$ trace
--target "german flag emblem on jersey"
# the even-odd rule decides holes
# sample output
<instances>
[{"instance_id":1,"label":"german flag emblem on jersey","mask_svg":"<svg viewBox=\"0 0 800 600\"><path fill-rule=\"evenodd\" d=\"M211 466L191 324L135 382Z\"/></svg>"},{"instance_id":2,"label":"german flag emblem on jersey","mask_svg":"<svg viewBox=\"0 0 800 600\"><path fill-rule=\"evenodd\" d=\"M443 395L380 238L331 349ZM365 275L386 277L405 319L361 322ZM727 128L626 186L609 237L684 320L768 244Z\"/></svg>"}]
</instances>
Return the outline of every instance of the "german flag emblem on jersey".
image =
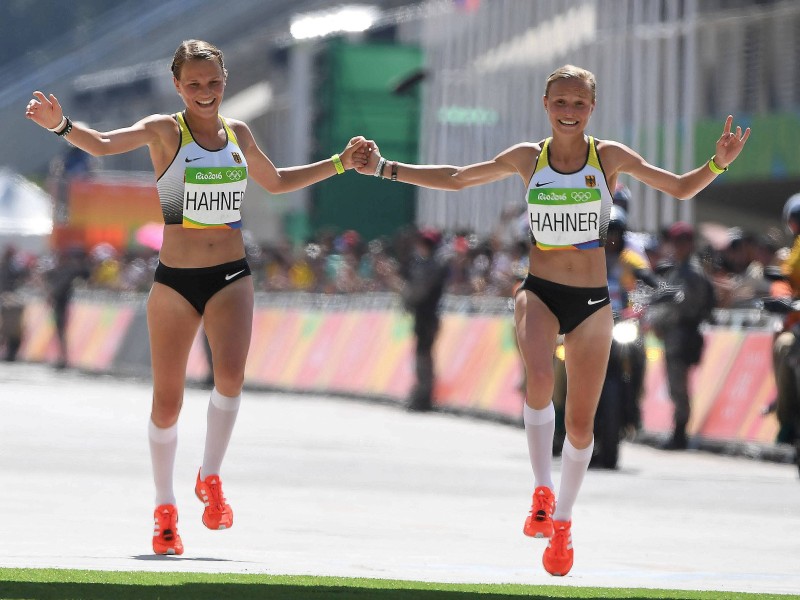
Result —
<instances>
[{"instance_id":1,"label":"german flag emblem on jersey","mask_svg":"<svg viewBox=\"0 0 800 600\"><path fill-rule=\"evenodd\" d=\"M232 152L232 157L236 163L236 164L240 164L242 163L242 159L239 153L237 152Z\"/></svg>"},{"instance_id":2,"label":"german flag emblem on jersey","mask_svg":"<svg viewBox=\"0 0 800 600\"><path fill-rule=\"evenodd\" d=\"M596 177L593 175L586 175L585 178L585 183L587 187L592 188L596 187Z\"/></svg>"}]
</instances>

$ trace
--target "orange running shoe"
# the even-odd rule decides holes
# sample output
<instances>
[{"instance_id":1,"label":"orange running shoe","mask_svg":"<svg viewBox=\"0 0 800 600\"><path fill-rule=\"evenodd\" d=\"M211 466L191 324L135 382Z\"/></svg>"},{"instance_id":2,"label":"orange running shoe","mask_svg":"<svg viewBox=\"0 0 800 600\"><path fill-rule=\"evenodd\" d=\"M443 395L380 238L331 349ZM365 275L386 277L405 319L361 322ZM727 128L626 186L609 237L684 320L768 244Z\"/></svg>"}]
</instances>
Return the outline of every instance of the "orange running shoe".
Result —
<instances>
[{"instance_id":1,"label":"orange running shoe","mask_svg":"<svg viewBox=\"0 0 800 600\"><path fill-rule=\"evenodd\" d=\"M153 550L155 554L164 555L183 555L184 549L181 538L177 531L178 512L176 506L171 504L163 504L156 507L154 514L154 528L152 542Z\"/></svg>"},{"instance_id":2,"label":"orange running shoe","mask_svg":"<svg viewBox=\"0 0 800 600\"><path fill-rule=\"evenodd\" d=\"M222 530L232 527L233 521L233 515L232 508L227 504L223 494L221 481L218 475L209 475L203 480L200 479L200 471L198 471L197 480L195 490L196 495L205 506L202 521L207 528L214 530Z\"/></svg>"},{"instance_id":3,"label":"orange running shoe","mask_svg":"<svg viewBox=\"0 0 800 600\"><path fill-rule=\"evenodd\" d=\"M555 496L551 489L545 486L538 486L534 492L530 514L526 519L523 530L524 535L537 538L550 538L553 534L553 524L552 517L555 507Z\"/></svg>"},{"instance_id":4,"label":"orange running shoe","mask_svg":"<svg viewBox=\"0 0 800 600\"><path fill-rule=\"evenodd\" d=\"M574 554L571 532L571 521L553 521L554 533L548 544L544 552L542 560L545 570L552 575L557 576L563 576L567 575L573 566Z\"/></svg>"}]
</instances>

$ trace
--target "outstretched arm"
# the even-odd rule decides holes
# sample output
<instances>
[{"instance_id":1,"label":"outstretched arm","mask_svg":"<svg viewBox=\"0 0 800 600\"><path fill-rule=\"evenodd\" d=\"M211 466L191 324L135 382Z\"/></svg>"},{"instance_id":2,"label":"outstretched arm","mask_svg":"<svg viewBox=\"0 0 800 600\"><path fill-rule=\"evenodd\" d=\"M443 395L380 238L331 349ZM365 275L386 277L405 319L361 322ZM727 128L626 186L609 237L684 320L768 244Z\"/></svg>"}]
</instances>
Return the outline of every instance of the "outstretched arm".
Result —
<instances>
[{"instance_id":1,"label":"outstretched arm","mask_svg":"<svg viewBox=\"0 0 800 600\"><path fill-rule=\"evenodd\" d=\"M338 155L340 166L333 158L306 165L282 168L276 167L263 151L258 146L249 128L243 122L228 120L236 133L238 140L247 160L249 176L270 193L276 194L285 193L301 189L350 169L361 167L366 164L368 143L366 139L360 136L352 138L342 152Z\"/></svg>"},{"instance_id":2,"label":"outstretched arm","mask_svg":"<svg viewBox=\"0 0 800 600\"><path fill-rule=\"evenodd\" d=\"M37 124L58 134L71 128L65 136L71 144L95 156L99 156L124 153L141 147L154 144L174 133L176 127L170 118L162 115L154 115L141 120L129 127L107 132L100 132L83 125L68 122L57 98L52 94L46 96L40 91L35 91L26 108L25 117Z\"/></svg>"},{"instance_id":3,"label":"outstretched arm","mask_svg":"<svg viewBox=\"0 0 800 600\"><path fill-rule=\"evenodd\" d=\"M691 198L707 186L739 156L750 134L750 127L743 132L741 127L737 126L735 132L731 131L734 116L729 115L726 120L722 134L716 144L716 151L713 157L703 165L682 175L678 175L650 164L641 156L623 144L612 142L604 142L606 149L602 151L604 164L609 166L614 180L619 173L627 173L646 184L661 191L680 199Z\"/></svg>"},{"instance_id":4,"label":"outstretched arm","mask_svg":"<svg viewBox=\"0 0 800 600\"><path fill-rule=\"evenodd\" d=\"M503 151L491 160L460 167L445 165L415 165L382 159L378 146L373 144L367 164L357 170L360 174L373 175L381 168L377 176L389 179L397 175L395 180L423 187L452 191L493 182L518 174L527 182L525 172L535 164L535 157L539 152L533 144L520 144Z\"/></svg>"}]
</instances>

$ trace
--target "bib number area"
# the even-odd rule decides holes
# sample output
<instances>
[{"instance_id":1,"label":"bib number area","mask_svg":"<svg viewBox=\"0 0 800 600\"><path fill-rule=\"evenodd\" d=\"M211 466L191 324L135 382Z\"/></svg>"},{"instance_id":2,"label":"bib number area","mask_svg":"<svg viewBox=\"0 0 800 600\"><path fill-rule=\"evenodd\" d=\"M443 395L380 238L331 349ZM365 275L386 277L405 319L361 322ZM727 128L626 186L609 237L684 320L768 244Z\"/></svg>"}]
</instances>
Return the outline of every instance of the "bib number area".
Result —
<instances>
[{"instance_id":1,"label":"bib number area","mask_svg":"<svg viewBox=\"0 0 800 600\"><path fill-rule=\"evenodd\" d=\"M183 207L183 227L199 229L210 228L241 228L241 207L247 183L247 167L186 167L185 172Z\"/></svg>"},{"instance_id":2,"label":"bib number area","mask_svg":"<svg viewBox=\"0 0 800 600\"><path fill-rule=\"evenodd\" d=\"M530 229L538 245L545 247L559 248L579 246L599 240L601 203L601 193L599 189L548 188L548 189L531 189L528 193L528 209Z\"/></svg>"}]
</instances>

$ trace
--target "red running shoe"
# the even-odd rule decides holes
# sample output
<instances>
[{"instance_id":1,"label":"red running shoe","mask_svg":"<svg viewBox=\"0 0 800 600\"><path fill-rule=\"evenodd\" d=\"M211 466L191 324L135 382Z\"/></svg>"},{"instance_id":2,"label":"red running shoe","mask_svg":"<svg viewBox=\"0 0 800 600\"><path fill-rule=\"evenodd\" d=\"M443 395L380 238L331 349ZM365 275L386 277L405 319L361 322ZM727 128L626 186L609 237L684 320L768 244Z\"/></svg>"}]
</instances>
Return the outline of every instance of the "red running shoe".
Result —
<instances>
[{"instance_id":1,"label":"red running shoe","mask_svg":"<svg viewBox=\"0 0 800 600\"><path fill-rule=\"evenodd\" d=\"M233 515L232 508L226 502L222 489L222 484L218 475L209 475L203 480L200 479L200 471L198 471L195 493L199 500L206 506L202 518L203 523L208 529L217 530L229 529L233 523Z\"/></svg>"},{"instance_id":2,"label":"red running shoe","mask_svg":"<svg viewBox=\"0 0 800 600\"><path fill-rule=\"evenodd\" d=\"M152 542L153 550L155 554L164 555L183 555L184 549L181 538L177 530L178 513L175 505L169 504L163 504L156 507L154 514L154 528Z\"/></svg>"},{"instance_id":3,"label":"red running shoe","mask_svg":"<svg viewBox=\"0 0 800 600\"><path fill-rule=\"evenodd\" d=\"M548 544L544 552L542 560L545 570L552 575L557 576L563 576L567 575L573 566L574 554L571 533L571 521L553 521L554 533Z\"/></svg>"},{"instance_id":4,"label":"red running shoe","mask_svg":"<svg viewBox=\"0 0 800 600\"><path fill-rule=\"evenodd\" d=\"M555 507L555 498L554 494L550 488L543 486L539 486L534 491L530 513L525 522L523 531L526 536L537 538L550 538L553 534L553 524L552 517Z\"/></svg>"}]
</instances>

